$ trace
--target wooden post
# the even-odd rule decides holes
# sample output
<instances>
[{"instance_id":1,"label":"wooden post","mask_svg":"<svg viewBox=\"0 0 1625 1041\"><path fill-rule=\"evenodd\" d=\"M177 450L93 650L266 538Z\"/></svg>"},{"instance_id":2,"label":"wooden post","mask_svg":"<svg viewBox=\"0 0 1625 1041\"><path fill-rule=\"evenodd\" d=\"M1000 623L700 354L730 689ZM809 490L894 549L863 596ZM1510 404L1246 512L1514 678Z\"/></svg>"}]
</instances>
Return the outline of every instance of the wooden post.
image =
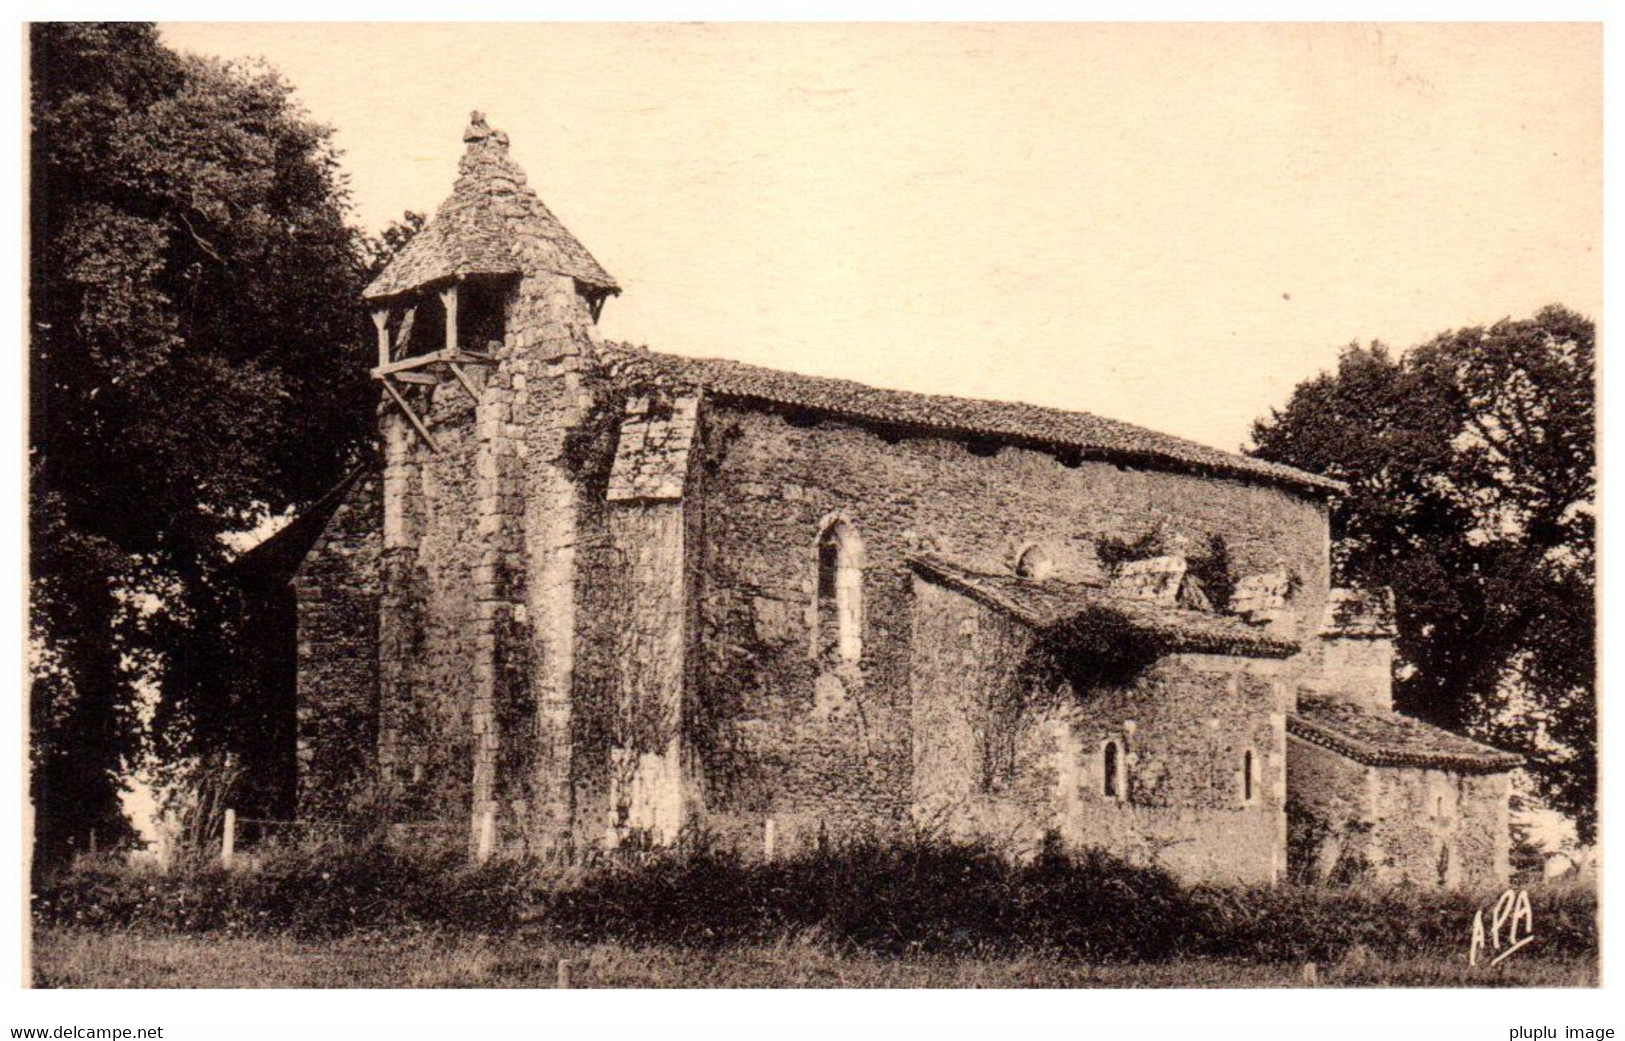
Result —
<instances>
[{"instance_id":1,"label":"wooden post","mask_svg":"<svg viewBox=\"0 0 1625 1041\"><path fill-rule=\"evenodd\" d=\"M377 347L380 366L390 363L390 347L387 326L390 311L386 308L372 311L372 316L377 332Z\"/></svg>"},{"instance_id":2,"label":"wooden post","mask_svg":"<svg viewBox=\"0 0 1625 1041\"><path fill-rule=\"evenodd\" d=\"M416 309L415 305L406 307L397 329L390 355L391 359L406 357L411 349L411 341Z\"/></svg>"},{"instance_id":3,"label":"wooden post","mask_svg":"<svg viewBox=\"0 0 1625 1041\"><path fill-rule=\"evenodd\" d=\"M764 829L764 856L767 861L774 861L776 851L776 822L774 818L768 817L765 822Z\"/></svg>"},{"instance_id":4,"label":"wooden post","mask_svg":"<svg viewBox=\"0 0 1625 1041\"><path fill-rule=\"evenodd\" d=\"M427 427L411 408L409 404L395 388L389 378L385 377L381 381L383 388L403 411L413 427L433 452L439 453L438 445Z\"/></svg>"},{"instance_id":5,"label":"wooden post","mask_svg":"<svg viewBox=\"0 0 1625 1041\"><path fill-rule=\"evenodd\" d=\"M1303 967L1302 974L1304 984L1308 986L1318 986L1319 978L1318 968L1315 962L1306 962Z\"/></svg>"},{"instance_id":6,"label":"wooden post","mask_svg":"<svg viewBox=\"0 0 1625 1041\"><path fill-rule=\"evenodd\" d=\"M558 963L557 968L557 985L558 989L570 989L571 985L571 963L566 959L561 958Z\"/></svg>"},{"instance_id":7,"label":"wooden post","mask_svg":"<svg viewBox=\"0 0 1625 1041\"><path fill-rule=\"evenodd\" d=\"M91 827L88 837L88 854L94 856L97 852L97 834L95 829Z\"/></svg>"},{"instance_id":8,"label":"wooden post","mask_svg":"<svg viewBox=\"0 0 1625 1041\"><path fill-rule=\"evenodd\" d=\"M160 872L167 874L173 864L175 848L175 836L177 829L177 825L172 813L165 813L160 819L158 826L157 849L157 859Z\"/></svg>"},{"instance_id":9,"label":"wooden post","mask_svg":"<svg viewBox=\"0 0 1625 1041\"><path fill-rule=\"evenodd\" d=\"M458 285L454 284L439 292L445 312L445 350L455 353L458 347L457 313L458 309Z\"/></svg>"},{"instance_id":10,"label":"wooden post","mask_svg":"<svg viewBox=\"0 0 1625 1041\"><path fill-rule=\"evenodd\" d=\"M494 844L495 820L494 810L488 807L483 810L478 818L476 840L476 849L475 853L477 863L483 864L490 858Z\"/></svg>"},{"instance_id":11,"label":"wooden post","mask_svg":"<svg viewBox=\"0 0 1625 1041\"><path fill-rule=\"evenodd\" d=\"M449 362L448 366L456 378L474 401L477 405L480 398L479 391L464 370L456 362Z\"/></svg>"},{"instance_id":12,"label":"wooden post","mask_svg":"<svg viewBox=\"0 0 1625 1041\"><path fill-rule=\"evenodd\" d=\"M235 809L227 808L224 812L223 828L221 850L221 865L228 868L232 866L234 856L236 821Z\"/></svg>"}]
</instances>

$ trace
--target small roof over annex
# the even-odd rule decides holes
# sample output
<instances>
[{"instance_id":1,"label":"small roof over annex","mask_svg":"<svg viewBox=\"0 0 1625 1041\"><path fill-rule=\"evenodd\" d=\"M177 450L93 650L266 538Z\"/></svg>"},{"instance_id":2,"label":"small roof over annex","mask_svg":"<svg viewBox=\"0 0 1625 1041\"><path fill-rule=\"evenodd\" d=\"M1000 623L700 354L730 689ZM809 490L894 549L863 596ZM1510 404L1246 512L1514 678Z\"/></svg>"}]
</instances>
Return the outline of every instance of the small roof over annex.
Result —
<instances>
[{"instance_id":1,"label":"small roof over annex","mask_svg":"<svg viewBox=\"0 0 1625 1041\"><path fill-rule=\"evenodd\" d=\"M334 486L277 530L240 554L228 567L240 581L276 585L285 584L293 578L306 557L320 540L329 521L343 504L354 485L368 473L371 464L363 463L354 467Z\"/></svg>"},{"instance_id":2,"label":"small roof over annex","mask_svg":"<svg viewBox=\"0 0 1625 1041\"><path fill-rule=\"evenodd\" d=\"M1104 617L1148 639L1164 652L1221 654L1241 657L1286 658L1298 652L1299 644L1269 634L1237 618L1120 595L1109 588L1050 580L1037 581L1012 575L985 574L928 554L909 557L909 566L922 577L960 593L1039 632L1056 632L1072 622Z\"/></svg>"},{"instance_id":3,"label":"small roof over annex","mask_svg":"<svg viewBox=\"0 0 1625 1041\"><path fill-rule=\"evenodd\" d=\"M1430 768L1465 773L1497 773L1514 769L1524 764L1521 756L1491 747L1398 713L1375 711L1346 703L1326 701L1306 701L1286 719L1289 734L1369 766Z\"/></svg>"}]
</instances>

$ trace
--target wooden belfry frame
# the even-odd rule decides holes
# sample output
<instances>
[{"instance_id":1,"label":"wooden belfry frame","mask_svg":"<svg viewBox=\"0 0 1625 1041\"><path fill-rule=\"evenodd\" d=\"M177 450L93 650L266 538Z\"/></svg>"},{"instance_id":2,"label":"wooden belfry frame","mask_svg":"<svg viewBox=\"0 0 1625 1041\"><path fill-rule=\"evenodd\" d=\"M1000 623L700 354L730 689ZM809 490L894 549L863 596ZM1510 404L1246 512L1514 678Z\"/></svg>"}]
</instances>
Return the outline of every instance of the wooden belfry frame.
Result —
<instances>
[{"instance_id":1,"label":"wooden belfry frame","mask_svg":"<svg viewBox=\"0 0 1625 1041\"><path fill-rule=\"evenodd\" d=\"M413 356L407 356L417 305L406 306L392 344L388 329L393 307L386 305L371 312L376 329L379 364L370 371L371 376L382 384L384 390L405 415L416 432L434 453L440 450L425 422L417 414L395 384L436 384L441 381L434 368L444 365L477 403L479 398L478 389L462 366L472 364L495 364L496 359L489 355L461 350L458 344L458 293L462 279L460 275L457 281L437 291L445 313L445 340L443 349Z\"/></svg>"}]
</instances>

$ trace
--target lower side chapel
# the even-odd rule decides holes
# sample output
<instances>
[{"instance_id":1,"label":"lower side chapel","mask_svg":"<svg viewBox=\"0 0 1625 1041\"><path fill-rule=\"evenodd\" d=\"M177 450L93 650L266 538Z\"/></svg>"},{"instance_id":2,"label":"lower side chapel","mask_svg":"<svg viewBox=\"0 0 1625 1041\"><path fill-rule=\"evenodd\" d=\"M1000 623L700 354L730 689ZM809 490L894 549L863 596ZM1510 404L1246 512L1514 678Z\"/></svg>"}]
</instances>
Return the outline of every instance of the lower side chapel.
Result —
<instances>
[{"instance_id":1,"label":"lower side chapel","mask_svg":"<svg viewBox=\"0 0 1625 1041\"><path fill-rule=\"evenodd\" d=\"M465 843L476 857L676 843L690 836L770 857L854 835L934 834L987 840L1022 856L1047 843L1099 848L1200 881L1367 880L1453 886L1498 884L1508 875L1510 755L1397 713L1392 709L1393 605L1385 592L1330 588L1328 515L1343 487L1333 480L1089 415L1016 404L907 393L604 342L595 322L619 286L528 188L503 136L475 114L453 194L364 294L377 329L380 455L243 561L267 634L291 634L265 669L265 698L286 708L288 741L271 755L299 817L376 820Z\"/></svg>"}]
</instances>

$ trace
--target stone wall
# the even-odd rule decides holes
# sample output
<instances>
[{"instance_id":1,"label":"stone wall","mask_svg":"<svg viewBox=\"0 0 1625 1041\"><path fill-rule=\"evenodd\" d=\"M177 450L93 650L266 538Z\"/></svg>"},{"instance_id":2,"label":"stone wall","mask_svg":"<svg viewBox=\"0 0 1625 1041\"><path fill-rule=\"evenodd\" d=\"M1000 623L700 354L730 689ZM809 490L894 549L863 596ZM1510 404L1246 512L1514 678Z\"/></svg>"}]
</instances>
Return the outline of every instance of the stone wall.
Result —
<instances>
[{"instance_id":1,"label":"stone wall","mask_svg":"<svg viewBox=\"0 0 1625 1041\"><path fill-rule=\"evenodd\" d=\"M608 515L615 506L605 501L603 493L617 441L612 412L607 411L603 422L596 424L592 434L578 438L584 484L575 508L577 537L574 553L573 597L575 601L571 708L566 720L570 765L572 827L571 842L583 849L606 843L616 821L611 812L611 749L617 688L620 672L617 620L628 612L624 554L610 534Z\"/></svg>"},{"instance_id":2,"label":"stone wall","mask_svg":"<svg viewBox=\"0 0 1625 1041\"><path fill-rule=\"evenodd\" d=\"M1135 862L1159 864L1190 880L1259 882L1275 880L1284 868L1285 820L1284 710L1289 666L1271 661L1203 655L1166 655L1125 683L1085 687L1041 678L1044 673L1024 667L1035 640L1031 632L1001 614L924 579L917 579L913 686L916 818L957 837L979 837L1020 850L1034 850L1049 831L1071 847L1101 847ZM1253 770L1250 787L1242 779L1249 751Z\"/></svg>"},{"instance_id":3,"label":"stone wall","mask_svg":"<svg viewBox=\"0 0 1625 1041\"><path fill-rule=\"evenodd\" d=\"M1471 774L1423 768L1367 766L1292 736L1288 779L1292 804L1292 870L1295 877L1318 881L1400 883L1469 888L1491 888L1505 885L1509 872L1509 774Z\"/></svg>"},{"instance_id":4,"label":"stone wall","mask_svg":"<svg viewBox=\"0 0 1625 1041\"><path fill-rule=\"evenodd\" d=\"M683 505L679 502L633 502L611 504L605 524L621 565L616 578L622 590L614 623L609 739L611 842L618 845L629 838L667 844L676 840L684 820L684 753L682 742L689 595Z\"/></svg>"},{"instance_id":5,"label":"stone wall","mask_svg":"<svg viewBox=\"0 0 1625 1041\"><path fill-rule=\"evenodd\" d=\"M465 315L504 330L502 340L483 344L492 362L464 364L461 377L442 370L435 385L407 385L401 392L431 431L434 447L417 434L398 407L386 404L379 420L385 443L382 582L378 645L382 656L379 765L395 821L443 833L483 851L504 847L550 849L569 839L573 813L571 711L576 624L575 553L580 497L572 451L572 432L592 403L582 383L580 353L592 320L571 278L542 274L525 276L502 297L502 315ZM433 294L423 294L418 308L440 307Z\"/></svg>"},{"instance_id":6,"label":"stone wall","mask_svg":"<svg viewBox=\"0 0 1625 1041\"><path fill-rule=\"evenodd\" d=\"M1065 738L1054 743L1069 768L1076 761L1081 781L1061 787L1062 837L1073 844L1102 847L1129 858L1158 862L1188 880L1270 882L1284 874L1286 841L1285 710L1290 693L1284 678L1291 666L1273 661L1202 655L1169 655L1124 686L1072 691L1049 716L1049 726ZM1119 796L1105 794L1106 742L1116 743L1121 759Z\"/></svg>"},{"instance_id":7,"label":"stone wall","mask_svg":"<svg viewBox=\"0 0 1625 1041\"><path fill-rule=\"evenodd\" d=\"M516 364L505 368L512 391L511 422L520 440L514 445L517 489L522 505L514 562L525 569L520 602L525 622L514 631L527 664L529 715L515 740L533 740L525 777L524 830L529 847L546 851L574 842L581 757L595 751L578 747L575 738L574 706L578 703L576 664L593 629L591 619L582 617L577 557L587 537L580 519L588 501L601 499L602 492L584 483L579 431L593 408L594 394L582 351L596 333L587 306L570 277L539 274L526 276L509 315L508 332Z\"/></svg>"},{"instance_id":8,"label":"stone wall","mask_svg":"<svg viewBox=\"0 0 1625 1041\"><path fill-rule=\"evenodd\" d=\"M1368 590L1343 588L1330 590L1325 615L1321 623L1322 673L1317 682L1316 697L1344 702L1378 712L1392 711L1392 684L1394 661L1394 601L1392 591L1386 588Z\"/></svg>"},{"instance_id":9,"label":"stone wall","mask_svg":"<svg viewBox=\"0 0 1625 1041\"><path fill-rule=\"evenodd\" d=\"M1371 861L1370 833L1375 819L1375 779L1368 767L1290 734L1287 751L1287 784L1289 795L1289 873L1298 880L1351 882L1369 876Z\"/></svg>"},{"instance_id":10,"label":"stone wall","mask_svg":"<svg viewBox=\"0 0 1625 1041\"><path fill-rule=\"evenodd\" d=\"M1392 711L1392 676L1394 665L1394 647L1391 639L1333 637L1321 639L1323 659L1322 673L1314 685L1317 698L1341 701L1374 711Z\"/></svg>"},{"instance_id":11,"label":"stone wall","mask_svg":"<svg viewBox=\"0 0 1625 1041\"><path fill-rule=\"evenodd\" d=\"M1032 739L1034 692L1026 689L1020 670L1035 641L1031 631L1013 620L917 575L913 580L913 653L910 678L913 811L919 822L962 830L974 817L988 813L997 796L1012 782L1017 746ZM1029 846L1046 830L1060 827L1052 784L1038 783L1032 805L1017 809L1024 841Z\"/></svg>"},{"instance_id":12,"label":"stone wall","mask_svg":"<svg viewBox=\"0 0 1625 1041\"><path fill-rule=\"evenodd\" d=\"M581 494L576 507L575 594L577 604L572 709L574 840L581 847L674 841L690 816L695 798L690 742L695 711L692 673L696 657L687 651L695 623L693 532L700 509L673 496L657 501L632 496L609 501L606 494L611 463L621 443L618 429L619 397L609 393L575 436Z\"/></svg>"},{"instance_id":13,"label":"stone wall","mask_svg":"<svg viewBox=\"0 0 1625 1041\"><path fill-rule=\"evenodd\" d=\"M1237 575L1288 567L1299 579L1293 607L1303 618L1318 619L1328 586L1324 505L1273 487L1087 461L1073 467L1042 451L880 431L828 419L780 415L713 402L705 464L699 695L711 716L705 771L710 828L757 842L764 817L774 816L789 846L818 832L894 828L913 810L913 711L909 696L912 593L905 558L923 547L981 570L1011 569L1028 545L1044 545L1060 578L1100 574L1094 548L1104 538L1133 540L1159 524L1167 537L1202 547L1211 534L1224 536ZM817 566L815 543L822 524L837 516L846 518L862 540L864 556L862 658L853 667L830 667L809 652Z\"/></svg>"},{"instance_id":14,"label":"stone wall","mask_svg":"<svg viewBox=\"0 0 1625 1041\"><path fill-rule=\"evenodd\" d=\"M1380 882L1486 889L1504 886L1509 875L1509 774L1471 775L1448 771L1412 768L1371 768L1375 776L1375 818L1372 835L1374 877Z\"/></svg>"},{"instance_id":15,"label":"stone wall","mask_svg":"<svg viewBox=\"0 0 1625 1041\"><path fill-rule=\"evenodd\" d=\"M285 572L261 577L238 574L232 626L237 636L233 660L244 697L236 709L235 727L252 740L240 749L241 782L234 795L237 812L244 816L285 820L297 815L299 786L298 663L298 601Z\"/></svg>"},{"instance_id":16,"label":"stone wall","mask_svg":"<svg viewBox=\"0 0 1625 1041\"><path fill-rule=\"evenodd\" d=\"M411 387L404 393L432 431L439 451L432 450L396 411L384 415L386 516L380 650L382 662L379 768L395 822L468 822L477 740L476 706L485 708L486 692L477 689L476 668L492 661L478 624L474 578L481 561L477 513L480 446L475 403L459 383L449 380L430 387Z\"/></svg>"},{"instance_id":17,"label":"stone wall","mask_svg":"<svg viewBox=\"0 0 1625 1041\"><path fill-rule=\"evenodd\" d=\"M592 320L569 278L529 275L507 299L505 340L491 347L495 364L469 368L472 390L453 378L406 391L440 448L433 452L392 404L380 413L385 450L374 585L377 653L377 766L394 820L432 825L479 845L482 818L493 820L495 844L536 850L619 841L634 832L667 842L689 821L746 848L759 847L764 821L774 819L781 850L856 831L894 830L926 808L969 797L933 785L1006 784L1010 797L971 793L987 815L1011 817L1031 837L1053 828L1127 848L1130 834L1150 835L1161 859L1201 874L1217 834L1249 847L1276 831L1279 689L1256 668L1171 658L1133 696L1154 702L1182 686L1201 686L1220 730L1202 745L1256 744L1263 796L1255 807L1232 808L1150 793L1179 782L1184 732L1160 734L1167 751L1135 760L1135 801L1115 808L1061 800L1061 774L1086 776L1104 728L1126 721L1067 709L1048 721L1005 702L1025 638L995 617L981 618L977 703L915 705L910 695L912 645L960 647L964 633L916 639L908 555L926 549L986 570L1012 569L1037 547L1059 578L1100 578L1096 546L1104 539L1133 541L1153 529L1197 548L1222 535L1236 575L1283 569L1296 577L1295 615L1318 618L1327 591L1324 505L1268 485L1057 458L1041 450L913 435L712 401L683 495L606 502L626 388L609 387L583 358ZM844 523L861 560L860 637L825 655L817 640L819 531ZM914 740L939 724L974 734L976 762L958 762L965 750ZM1242 873L1265 877L1277 868L1249 855ZM1050 771L1041 797L1017 789ZM334 574L313 602L352 582ZM946 661L943 690L966 662ZM1122 716L1115 701L1088 702Z\"/></svg>"},{"instance_id":18,"label":"stone wall","mask_svg":"<svg viewBox=\"0 0 1625 1041\"><path fill-rule=\"evenodd\" d=\"M345 815L354 803L365 802L372 790L378 707L378 608L382 518L380 477L376 473L357 480L298 570L292 583L297 597L297 711L298 813L301 818L332 819Z\"/></svg>"}]
</instances>

